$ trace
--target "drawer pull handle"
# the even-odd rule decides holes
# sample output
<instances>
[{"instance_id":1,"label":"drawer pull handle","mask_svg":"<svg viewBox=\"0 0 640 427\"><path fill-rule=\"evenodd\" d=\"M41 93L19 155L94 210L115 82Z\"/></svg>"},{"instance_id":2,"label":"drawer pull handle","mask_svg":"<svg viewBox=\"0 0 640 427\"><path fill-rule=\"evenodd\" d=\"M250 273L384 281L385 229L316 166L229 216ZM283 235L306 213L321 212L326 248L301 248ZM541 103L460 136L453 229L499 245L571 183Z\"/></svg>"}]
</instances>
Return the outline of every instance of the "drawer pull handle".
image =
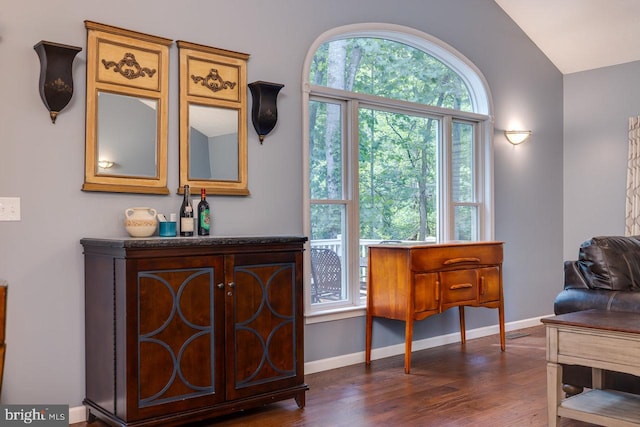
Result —
<instances>
[{"instance_id":1,"label":"drawer pull handle","mask_svg":"<svg viewBox=\"0 0 640 427\"><path fill-rule=\"evenodd\" d=\"M446 260L442 263L445 265L457 264L462 263L480 263L480 259L475 257L464 257L460 258L455 258Z\"/></svg>"},{"instance_id":2,"label":"drawer pull handle","mask_svg":"<svg viewBox=\"0 0 640 427\"><path fill-rule=\"evenodd\" d=\"M216 286L220 289L223 289L225 285L223 284L225 283L220 283Z\"/></svg>"},{"instance_id":3,"label":"drawer pull handle","mask_svg":"<svg viewBox=\"0 0 640 427\"><path fill-rule=\"evenodd\" d=\"M484 295L486 291L485 288L485 280L484 276L481 276L480 279L480 284L479 282L480 288L480 295Z\"/></svg>"},{"instance_id":4,"label":"drawer pull handle","mask_svg":"<svg viewBox=\"0 0 640 427\"><path fill-rule=\"evenodd\" d=\"M451 285L449 289L452 290L464 289L468 288L472 288L474 286L470 283L461 283L463 284L459 284Z\"/></svg>"},{"instance_id":5,"label":"drawer pull handle","mask_svg":"<svg viewBox=\"0 0 640 427\"><path fill-rule=\"evenodd\" d=\"M439 301L440 299L440 281L437 280L435 283L435 301Z\"/></svg>"}]
</instances>

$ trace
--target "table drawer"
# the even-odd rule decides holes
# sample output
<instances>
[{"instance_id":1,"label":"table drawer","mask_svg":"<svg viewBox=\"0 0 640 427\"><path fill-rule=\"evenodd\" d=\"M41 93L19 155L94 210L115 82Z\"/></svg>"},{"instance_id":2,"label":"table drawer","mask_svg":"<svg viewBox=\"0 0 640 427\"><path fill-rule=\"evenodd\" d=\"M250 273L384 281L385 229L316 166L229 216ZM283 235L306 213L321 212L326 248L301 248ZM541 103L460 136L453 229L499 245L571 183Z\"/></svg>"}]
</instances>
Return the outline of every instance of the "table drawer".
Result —
<instances>
[{"instance_id":1,"label":"table drawer","mask_svg":"<svg viewBox=\"0 0 640 427\"><path fill-rule=\"evenodd\" d=\"M634 375L640 375L640 368L638 364L638 354L640 354L640 337L636 334L617 334L604 331L585 331L583 332L558 330L558 363L563 363L589 360L590 366L630 373ZM613 365L617 365L614 370Z\"/></svg>"},{"instance_id":2,"label":"table drawer","mask_svg":"<svg viewBox=\"0 0 640 427\"><path fill-rule=\"evenodd\" d=\"M442 292L442 304L444 305L472 301L476 302L477 296L477 270L473 269L467 269L465 270L460 270L444 272L440 273L441 286Z\"/></svg>"},{"instance_id":3,"label":"table drawer","mask_svg":"<svg viewBox=\"0 0 640 427\"><path fill-rule=\"evenodd\" d=\"M477 265L501 264L503 257L502 245L462 245L460 246L443 246L425 247L411 251L411 269L414 271L429 271L447 268L467 268Z\"/></svg>"}]
</instances>

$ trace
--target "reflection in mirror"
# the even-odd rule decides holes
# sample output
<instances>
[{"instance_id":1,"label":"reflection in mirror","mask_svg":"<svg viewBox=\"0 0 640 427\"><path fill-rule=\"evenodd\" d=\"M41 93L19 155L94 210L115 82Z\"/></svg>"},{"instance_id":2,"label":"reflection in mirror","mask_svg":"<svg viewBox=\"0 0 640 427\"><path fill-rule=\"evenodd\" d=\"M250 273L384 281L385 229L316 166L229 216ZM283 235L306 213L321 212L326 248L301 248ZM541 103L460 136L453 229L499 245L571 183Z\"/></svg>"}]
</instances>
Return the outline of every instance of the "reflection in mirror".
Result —
<instances>
[{"instance_id":1,"label":"reflection in mirror","mask_svg":"<svg viewBox=\"0 0 640 427\"><path fill-rule=\"evenodd\" d=\"M97 134L98 142L96 174L115 176L155 177L157 173L157 100L129 96L105 92L98 92L98 130ZM125 130L123 123L128 123Z\"/></svg>"},{"instance_id":2,"label":"reflection in mirror","mask_svg":"<svg viewBox=\"0 0 640 427\"><path fill-rule=\"evenodd\" d=\"M238 110L189 104L189 122L190 126L189 143L189 179L196 180L211 180L238 181Z\"/></svg>"}]
</instances>

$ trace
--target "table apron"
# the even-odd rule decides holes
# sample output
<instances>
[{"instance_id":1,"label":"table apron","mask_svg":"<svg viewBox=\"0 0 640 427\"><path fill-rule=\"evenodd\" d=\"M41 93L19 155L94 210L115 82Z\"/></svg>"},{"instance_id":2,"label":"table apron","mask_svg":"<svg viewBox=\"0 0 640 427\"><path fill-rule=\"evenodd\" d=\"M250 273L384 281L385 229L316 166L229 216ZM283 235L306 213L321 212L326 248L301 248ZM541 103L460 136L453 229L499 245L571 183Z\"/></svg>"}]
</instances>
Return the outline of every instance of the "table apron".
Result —
<instances>
[{"instance_id":1,"label":"table apron","mask_svg":"<svg viewBox=\"0 0 640 427\"><path fill-rule=\"evenodd\" d=\"M614 332L605 334L601 331L594 332L587 330L565 330L561 328L558 331L557 363L580 365L629 373L635 375L640 375L640 366L638 366L638 360L640 353L640 337L636 334L618 333Z\"/></svg>"}]
</instances>

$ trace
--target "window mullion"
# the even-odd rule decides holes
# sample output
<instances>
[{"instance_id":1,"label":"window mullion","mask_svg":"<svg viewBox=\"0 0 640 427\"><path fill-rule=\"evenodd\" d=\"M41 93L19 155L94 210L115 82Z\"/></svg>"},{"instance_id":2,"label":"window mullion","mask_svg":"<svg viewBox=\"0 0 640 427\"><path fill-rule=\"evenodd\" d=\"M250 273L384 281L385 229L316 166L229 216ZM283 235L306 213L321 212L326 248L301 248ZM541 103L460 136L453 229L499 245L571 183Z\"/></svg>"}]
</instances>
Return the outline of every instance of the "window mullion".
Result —
<instances>
[{"instance_id":1,"label":"window mullion","mask_svg":"<svg viewBox=\"0 0 640 427\"><path fill-rule=\"evenodd\" d=\"M423 113L427 111L432 114L443 116L451 115L454 110L456 115L468 120L479 121L487 120L489 116L472 112L456 110L430 105L396 99L382 97L363 93L353 92L321 86L311 86L311 94L319 96L329 99L343 100L350 99L357 100L363 103L384 107L395 108L399 108L411 113Z\"/></svg>"},{"instance_id":2,"label":"window mullion","mask_svg":"<svg viewBox=\"0 0 640 427\"><path fill-rule=\"evenodd\" d=\"M349 245L347 249L348 275L347 281L348 285L349 300L355 304L359 304L359 265L360 261L359 250L359 237L360 232L359 221L359 177L358 173L359 167L359 102L355 100L348 101L347 116L347 126L346 133L348 141L347 145L348 147L347 154L348 162L345 170L348 177L348 183L347 187L349 192L347 199L350 207L348 214Z\"/></svg>"},{"instance_id":3,"label":"window mullion","mask_svg":"<svg viewBox=\"0 0 640 427\"><path fill-rule=\"evenodd\" d=\"M452 140L452 127L453 121L451 116L445 116L442 120L442 130L440 140L440 163L441 171L439 175L441 177L440 182L440 196L439 200L441 213L440 218L442 222L439 227L440 231L439 239L442 241L451 240L454 233L454 214L453 203L451 166L452 156L451 146Z\"/></svg>"},{"instance_id":4,"label":"window mullion","mask_svg":"<svg viewBox=\"0 0 640 427\"><path fill-rule=\"evenodd\" d=\"M481 144L480 127L478 123L475 123L473 127L473 165L474 163L473 178L474 185L473 188L473 199L476 204L476 238L482 240L483 220L483 214L480 203L480 199L481 189L483 185L483 175L480 173L482 168L479 167L482 155L480 148Z\"/></svg>"}]
</instances>

